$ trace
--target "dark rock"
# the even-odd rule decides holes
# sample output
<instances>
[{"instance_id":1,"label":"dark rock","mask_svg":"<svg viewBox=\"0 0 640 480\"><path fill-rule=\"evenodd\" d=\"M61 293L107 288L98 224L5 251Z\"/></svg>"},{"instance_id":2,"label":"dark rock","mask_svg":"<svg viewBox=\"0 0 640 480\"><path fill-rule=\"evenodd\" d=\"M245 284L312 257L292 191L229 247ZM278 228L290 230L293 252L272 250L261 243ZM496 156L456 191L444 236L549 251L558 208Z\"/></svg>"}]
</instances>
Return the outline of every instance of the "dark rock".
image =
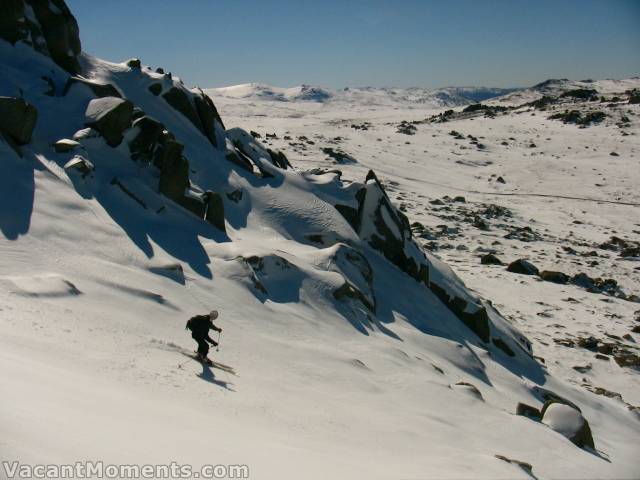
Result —
<instances>
[{"instance_id":1,"label":"dark rock","mask_svg":"<svg viewBox=\"0 0 640 480\"><path fill-rule=\"evenodd\" d=\"M456 297L450 297L448 293L441 287L433 282L429 282L429 288L454 314L484 342L488 343L490 339L490 331L488 315L485 307L481 305L475 312L471 313L466 312L468 303L463 299Z\"/></svg>"},{"instance_id":2,"label":"dark rock","mask_svg":"<svg viewBox=\"0 0 640 480\"><path fill-rule=\"evenodd\" d=\"M545 271L540 272L540 276L543 280L559 284L567 284L570 278L569 276L561 272L555 271Z\"/></svg>"},{"instance_id":3,"label":"dark rock","mask_svg":"<svg viewBox=\"0 0 640 480\"><path fill-rule=\"evenodd\" d=\"M183 197L185 191L189 186L189 170L188 161L182 155L184 146L169 135L162 135L154 154L154 165L160 169L159 191L172 200L177 201Z\"/></svg>"},{"instance_id":4,"label":"dark rock","mask_svg":"<svg viewBox=\"0 0 640 480\"><path fill-rule=\"evenodd\" d=\"M538 241L542 239L541 235L536 232L529 226L523 227L509 227L510 232L504 236L504 238L517 240L525 242L529 242Z\"/></svg>"},{"instance_id":5,"label":"dark rock","mask_svg":"<svg viewBox=\"0 0 640 480\"><path fill-rule=\"evenodd\" d=\"M491 253L482 256L481 259L481 264L486 265L504 265L504 263L495 255Z\"/></svg>"},{"instance_id":6,"label":"dark rock","mask_svg":"<svg viewBox=\"0 0 640 480\"><path fill-rule=\"evenodd\" d=\"M588 350L595 351L598 349L598 341L595 337L591 336L589 337L583 337L578 339L577 344L579 347L584 348Z\"/></svg>"},{"instance_id":7,"label":"dark rock","mask_svg":"<svg viewBox=\"0 0 640 480\"><path fill-rule=\"evenodd\" d=\"M35 107L21 98L5 97L0 97L0 133L9 137L18 145L23 145L30 142L37 120L38 113Z\"/></svg>"},{"instance_id":8,"label":"dark rock","mask_svg":"<svg viewBox=\"0 0 640 480\"><path fill-rule=\"evenodd\" d=\"M141 63L140 59L136 58L132 58L126 62L126 65L132 69L137 69L137 70L141 69Z\"/></svg>"},{"instance_id":9,"label":"dark rock","mask_svg":"<svg viewBox=\"0 0 640 480\"><path fill-rule=\"evenodd\" d=\"M69 90L76 85L86 85L98 98L111 97L123 98L118 90L112 84L105 84L97 82L78 76L71 76L67 81L63 90L63 96L68 94Z\"/></svg>"},{"instance_id":10,"label":"dark rock","mask_svg":"<svg viewBox=\"0 0 640 480\"><path fill-rule=\"evenodd\" d=\"M243 191L240 189L238 189L226 194L227 198L235 203L239 203L242 200L243 196Z\"/></svg>"},{"instance_id":11,"label":"dark rock","mask_svg":"<svg viewBox=\"0 0 640 480\"><path fill-rule=\"evenodd\" d=\"M504 184L506 183L505 179L501 176L500 176L496 178L496 182Z\"/></svg>"},{"instance_id":12,"label":"dark rock","mask_svg":"<svg viewBox=\"0 0 640 480\"><path fill-rule=\"evenodd\" d=\"M162 85L159 83L154 83L150 85L149 85L148 89L153 95L158 96L162 91Z\"/></svg>"},{"instance_id":13,"label":"dark rock","mask_svg":"<svg viewBox=\"0 0 640 480\"><path fill-rule=\"evenodd\" d=\"M375 307L359 289L352 285L348 282L346 282L332 293L337 300L342 300L346 298L354 299L360 301L369 311L373 312L375 311Z\"/></svg>"},{"instance_id":14,"label":"dark rock","mask_svg":"<svg viewBox=\"0 0 640 480\"><path fill-rule=\"evenodd\" d=\"M154 153L164 129L164 125L152 118L147 116L136 119L133 123L133 128L138 130L138 134L128 143L132 160L142 160L148 162L152 162Z\"/></svg>"},{"instance_id":15,"label":"dark rock","mask_svg":"<svg viewBox=\"0 0 640 480\"><path fill-rule=\"evenodd\" d=\"M628 92L629 96L629 100L628 103L631 104L640 104L640 89L633 89Z\"/></svg>"},{"instance_id":16,"label":"dark rock","mask_svg":"<svg viewBox=\"0 0 640 480\"><path fill-rule=\"evenodd\" d=\"M474 227L475 227L483 231L488 231L490 230L489 225L485 220L478 216L475 216L472 223Z\"/></svg>"},{"instance_id":17,"label":"dark rock","mask_svg":"<svg viewBox=\"0 0 640 480\"><path fill-rule=\"evenodd\" d=\"M523 470L532 478L536 478L532 472L533 468L531 464L521 461L509 458L505 456L496 454L494 457L505 462L519 466Z\"/></svg>"},{"instance_id":18,"label":"dark rock","mask_svg":"<svg viewBox=\"0 0 640 480\"><path fill-rule=\"evenodd\" d=\"M90 101L85 113L85 124L90 127L94 128L100 132L110 146L114 147L120 144L122 140L124 131L131 126L131 118L133 111L133 104L127 100L115 97L104 97L106 98L95 99Z\"/></svg>"},{"instance_id":19,"label":"dark rock","mask_svg":"<svg viewBox=\"0 0 640 480\"><path fill-rule=\"evenodd\" d=\"M534 265L527 261L523 259L519 259L508 265L507 271L520 274L527 275L538 275L539 271Z\"/></svg>"},{"instance_id":20,"label":"dark rock","mask_svg":"<svg viewBox=\"0 0 640 480\"><path fill-rule=\"evenodd\" d=\"M191 102L187 93L181 89L176 87L173 87L161 95L163 99L176 110L186 117L198 130L203 131L203 127L199 117L192 103Z\"/></svg>"},{"instance_id":21,"label":"dark rock","mask_svg":"<svg viewBox=\"0 0 640 480\"><path fill-rule=\"evenodd\" d=\"M345 205L337 204L336 203L335 207L338 211L347 221L356 232L358 231L359 227L359 214L358 209Z\"/></svg>"},{"instance_id":22,"label":"dark rock","mask_svg":"<svg viewBox=\"0 0 640 480\"><path fill-rule=\"evenodd\" d=\"M81 69L77 57L81 51L78 24L63 0L27 0L23 1L11 0L3 0L0 10L0 37L12 43L22 40L31 45L35 50L48 56L56 63L69 73L74 74L80 73ZM25 5L29 6L35 15L34 21L30 18L25 17Z\"/></svg>"},{"instance_id":23,"label":"dark rock","mask_svg":"<svg viewBox=\"0 0 640 480\"><path fill-rule=\"evenodd\" d=\"M270 149L266 149L271 158L272 163L279 168L286 169L292 167L288 159L284 153L280 151L274 151Z\"/></svg>"},{"instance_id":24,"label":"dark rock","mask_svg":"<svg viewBox=\"0 0 640 480\"><path fill-rule=\"evenodd\" d=\"M357 163L356 159L350 155L340 150L335 150L330 147L321 148L324 153L333 159L336 163L343 164L348 164Z\"/></svg>"},{"instance_id":25,"label":"dark rock","mask_svg":"<svg viewBox=\"0 0 640 480\"><path fill-rule=\"evenodd\" d=\"M4 0L0 6L0 37L10 43L13 44L28 37L28 31L24 15L24 0Z\"/></svg>"},{"instance_id":26,"label":"dark rock","mask_svg":"<svg viewBox=\"0 0 640 480\"><path fill-rule=\"evenodd\" d=\"M254 138L259 139L263 137L258 133L252 130L250 131L250 135ZM285 140L289 139L291 138L285 138Z\"/></svg>"},{"instance_id":27,"label":"dark rock","mask_svg":"<svg viewBox=\"0 0 640 480\"><path fill-rule=\"evenodd\" d=\"M207 204L205 219L219 230L226 233L225 217L224 212L224 204L221 195L212 191L207 191L205 195Z\"/></svg>"},{"instance_id":28,"label":"dark rock","mask_svg":"<svg viewBox=\"0 0 640 480\"><path fill-rule=\"evenodd\" d=\"M563 92L560 96L562 98L567 98L567 97L576 99L589 100L597 100L598 95L597 94L597 90L593 89L574 89Z\"/></svg>"},{"instance_id":29,"label":"dark rock","mask_svg":"<svg viewBox=\"0 0 640 480\"><path fill-rule=\"evenodd\" d=\"M191 212L196 216L201 219L205 218L206 210L206 204L202 198L197 198L191 195L182 194L182 196L174 199L174 201L183 207Z\"/></svg>"},{"instance_id":30,"label":"dark rock","mask_svg":"<svg viewBox=\"0 0 640 480\"><path fill-rule=\"evenodd\" d=\"M516 415L525 416L532 419L539 420L542 418L542 414L540 410L532 406L522 403L518 403L516 410Z\"/></svg>"},{"instance_id":31,"label":"dark rock","mask_svg":"<svg viewBox=\"0 0 640 480\"><path fill-rule=\"evenodd\" d=\"M622 353L614 355L614 359L620 367L630 367L636 369L640 369L640 356L630 353Z\"/></svg>"},{"instance_id":32,"label":"dark rock","mask_svg":"<svg viewBox=\"0 0 640 480\"><path fill-rule=\"evenodd\" d=\"M212 100L200 90L199 95L195 95L194 98L195 109L200 120L201 130L213 146L217 148L218 144L216 134L216 124L219 124L224 130L224 125Z\"/></svg>"},{"instance_id":33,"label":"dark rock","mask_svg":"<svg viewBox=\"0 0 640 480\"><path fill-rule=\"evenodd\" d=\"M498 338L492 338L492 343L506 354L511 357L515 356L514 352L502 339Z\"/></svg>"},{"instance_id":34,"label":"dark rock","mask_svg":"<svg viewBox=\"0 0 640 480\"><path fill-rule=\"evenodd\" d=\"M453 202L466 203L466 201L465 197L461 196L457 196L453 198Z\"/></svg>"}]
</instances>

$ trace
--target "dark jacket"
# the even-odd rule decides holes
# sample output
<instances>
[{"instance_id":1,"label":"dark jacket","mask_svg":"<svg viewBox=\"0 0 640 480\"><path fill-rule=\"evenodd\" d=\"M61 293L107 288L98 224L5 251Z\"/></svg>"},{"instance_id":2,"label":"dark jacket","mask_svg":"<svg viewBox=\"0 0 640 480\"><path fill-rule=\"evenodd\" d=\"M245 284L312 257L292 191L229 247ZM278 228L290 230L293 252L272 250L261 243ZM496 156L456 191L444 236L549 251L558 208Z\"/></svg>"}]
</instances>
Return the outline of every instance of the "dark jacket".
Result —
<instances>
[{"instance_id":1,"label":"dark jacket","mask_svg":"<svg viewBox=\"0 0 640 480\"><path fill-rule=\"evenodd\" d=\"M215 326L208 315L196 315L187 322L186 326L192 333L192 337L195 339L208 339L211 343L215 342L209 337L209 330L212 329L216 331L221 331L221 329Z\"/></svg>"}]
</instances>

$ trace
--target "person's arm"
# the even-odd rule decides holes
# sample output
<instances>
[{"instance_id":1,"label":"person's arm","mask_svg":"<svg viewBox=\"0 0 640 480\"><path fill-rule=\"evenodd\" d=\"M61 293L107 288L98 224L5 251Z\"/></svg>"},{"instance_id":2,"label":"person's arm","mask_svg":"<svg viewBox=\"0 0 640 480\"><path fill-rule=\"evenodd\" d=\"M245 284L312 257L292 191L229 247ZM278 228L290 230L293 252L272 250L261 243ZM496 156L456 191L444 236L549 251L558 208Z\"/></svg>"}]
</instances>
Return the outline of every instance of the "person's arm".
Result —
<instances>
[{"instance_id":1,"label":"person's arm","mask_svg":"<svg viewBox=\"0 0 640 480\"><path fill-rule=\"evenodd\" d=\"M211 345L216 346L219 344L214 340L208 335L207 335L206 339Z\"/></svg>"},{"instance_id":2,"label":"person's arm","mask_svg":"<svg viewBox=\"0 0 640 480\"><path fill-rule=\"evenodd\" d=\"M209 327L215 331L220 332L222 332L222 329L213 324L211 321Z\"/></svg>"}]
</instances>

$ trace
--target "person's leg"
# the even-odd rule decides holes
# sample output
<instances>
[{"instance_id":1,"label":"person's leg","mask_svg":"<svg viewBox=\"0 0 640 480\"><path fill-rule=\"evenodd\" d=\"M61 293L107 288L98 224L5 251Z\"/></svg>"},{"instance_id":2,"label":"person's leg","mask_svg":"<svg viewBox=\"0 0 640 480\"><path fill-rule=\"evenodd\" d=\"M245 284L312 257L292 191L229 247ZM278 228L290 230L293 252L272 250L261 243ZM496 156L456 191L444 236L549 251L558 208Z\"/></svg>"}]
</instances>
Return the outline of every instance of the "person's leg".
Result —
<instances>
[{"instance_id":1,"label":"person's leg","mask_svg":"<svg viewBox=\"0 0 640 480\"><path fill-rule=\"evenodd\" d=\"M209 346L207 342L203 339L198 339L198 353L204 358L206 358L208 354L209 348Z\"/></svg>"}]
</instances>

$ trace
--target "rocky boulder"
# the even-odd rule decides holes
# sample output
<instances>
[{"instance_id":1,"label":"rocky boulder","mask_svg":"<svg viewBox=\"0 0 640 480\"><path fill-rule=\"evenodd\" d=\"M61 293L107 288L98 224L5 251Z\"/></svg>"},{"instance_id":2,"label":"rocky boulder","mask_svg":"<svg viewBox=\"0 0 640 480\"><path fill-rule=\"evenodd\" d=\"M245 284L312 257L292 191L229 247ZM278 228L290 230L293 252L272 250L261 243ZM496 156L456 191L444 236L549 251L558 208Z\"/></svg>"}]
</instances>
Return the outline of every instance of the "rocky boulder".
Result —
<instances>
[{"instance_id":1,"label":"rocky boulder","mask_svg":"<svg viewBox=\"0 0 640 480\"><path fill-rule=\"evenodd\" d=\"M224 125L212 100L200 90L199 94L194 96L194 103L197 114L200 120L201 130L203 134L207 137L214 147L218 146L216 134L216 125L219 124L223 130L224 129Z\"/></svg>"},{"instance_id":2,"label":"rocky boulder","mask_svg":"<svg viewBox=\"0 0 640 480\"><path fill-rule=\"evenodd\" d=\"M542 415L540 410L532 406L522 403L518 403L516 409L516 415L523 416L536 420L540 420Z\"/></svg>"},{"instance_id":3,"label":"rocky boulder","mask_svg":"<svg viewBox=\"0 0 640 480\"><path fill-rule=\"evenodd\" d=\"M491 253L487 253L481 257L481 264L486 265L504 265L504 264L496 255Z\"/></svg>"},{"instance_id":4,"label":"rocky boulder","mask_svg":"<svg viewBox=\"0 0 640 480\"><path fill-rule=\"evenodd\" d=\"M563 272L555 271L549 271L545 270L540 273L540 278L546 281L559 284L567 284L571 278Z\"/></svg>"},{"instance_id":5,"label":"rocky boulder","mask_svg":"<svg viewBox=\"0 0 640 480\"><path fill-rule=\"evenodd\" d=\"M543 407L541 414L541 422L545 424L557 432L565 436L572 442L579 447L589 447L594 450L595 447L588 421L584 418L581 412L569 405L552 400L549 400Z\"/></svg>"},{"instance_id":6,"label":"rocky boulder","mask_svg":"<svg viewBox=\"0 0 640 480\"><path fill-rule=\"evenodd\" d=\"M107 97L96 99L90 101L85 113L85 124L90 127L94 128L100 132L110 146L114 147L120 144L123 138L123 132L131 126L131 119L133 111L133 104L127 100L115 97Z\"/></svg>"},{"instance_id":7,"label":"rocky boulder","mask_svg":"<svg viewBox=\"0 0 640 480\"><path fill-rule=\"evenodd\" d=\"M538 268L526 260L522 259L518 259L507 266L507 271L514 273L526 275L538 275L539 271Z\"/></svg>"},{"instance_id":8,"label":"rocky boulder","mask_svg":"<svg viewBox=\"0 0 640 480\"><path fill-rule=\"evenodd\" d=\"M133 137L129 142L129 148L132 160L139 160L147 162L151 162L164 130L164 125L151 117L144 115L133 122L132 127L136 132Z\"/></svg>"},{"instance_id":9,"label":"rocky boulder","mask_svg":"<svg viewBox=\"0 0 640 480\"><path fill-rule=\"evenodd\" d=\"M224 209L224 203L220 194L212 191L207 191L204 195L206 206L205 220L221 231L226 233Z\"/></svg>"},{"instance_id":10,"label":"rocky boulder","mask_svg":"<svg viewBox=\"0 0 640 480\"><path fill-rule=\"evenodd\" d=\"M76 20L63 0L3 0L0 6L0 38L14 44L18 41L22 41L30 45L37 51L46 55L68 72L74 74L79 73L81 69L77 57L81 51L81 44L79 36L79 29Z\"/></svg>"},{"instance_id":11,"label":"rocky boulder","mask_svg":"<svg viewBox=\"0 0 640 480\"><path fill-rule=\"evenodd\" d=\"M184 146L178 142L170 134L161 136L159 144L154 156L154 164L160 169L159 190L162 194L175 201L181 200L190 184L189 177L189 167L188 162L182 155Z\"/></svg>"},{"instance_id":12,"label":"rocky boulder","mask_svg":"<svg viewBox=\"0 0 640 480\"><path fill-rule=\"evenodd\" d=\"M383 187L374 172L370 170L366 178L364 186L357 192L356 197L358 204L357 210L352 207L339 205L335 207L341 213L363 240L367 242L370 246L384 254L384 256L402 270L418 280L428 284L428 273L426 265L419 265L413 257L407 254L406 248L410 248L412 241L412 235L409 222L405 215L392 205Z\"/></svg>"},{"instance_id":13,"label":"rocky boulder","mask_svg":"<svg viewBox=\"0 0 640 480\"><path fill-rule=\"evenodd\" d=\"M20 98L6 97L0 97L0 133L7 136L17 144L22 145L29 143L37 121L37 111L35 107L24 100Z\"/></svg>"}]
</instances>

